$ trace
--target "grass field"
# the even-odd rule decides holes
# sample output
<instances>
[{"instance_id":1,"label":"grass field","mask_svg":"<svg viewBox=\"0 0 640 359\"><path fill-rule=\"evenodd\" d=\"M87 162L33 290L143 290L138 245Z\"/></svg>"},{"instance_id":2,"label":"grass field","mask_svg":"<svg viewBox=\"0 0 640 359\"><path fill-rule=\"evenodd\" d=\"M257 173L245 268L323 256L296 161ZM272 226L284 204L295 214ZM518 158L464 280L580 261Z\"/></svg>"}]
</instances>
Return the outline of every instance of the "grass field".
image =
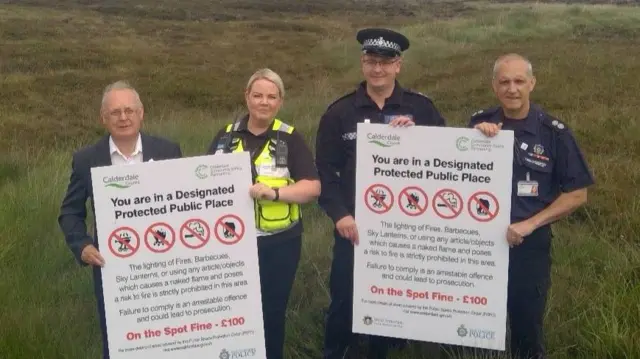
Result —
<instances>
[{"instance_id":1,"label":"grass field","mask_svg":"<svg viewBox=\"0 0 640 359\"><path fill-rule=\"evenodd\" d=\"M75 265L56 223L59 205L68 180L71 150L96 140L103 133L97 119L102 86L123 78L137 86L146 107L145 130L180 141L185 155L201 155L219 127L230 120L243 104L242 89L251 73L259 67L270 67L282 75L288 94L281 118L298 126L312 146L320 114L333 99L352 89L360 78L355 30L366 25L387 25L403 31L411 40L400 82L430 95L452 126L464 126L471 112L495 104L489 86L492 62L500 53L517 51L531 58L538 81L533 99L572 127L597 178L586 206L555 226L553 285L546 320L546 331L551 358L639 358L640 352L640 128L637 112L640 89L640 7L543 4L534 5L409 1L346 1L326 0L305 4L291 0L287 5L256 5L257 1L146 1L69 1L0 1L0 282L0 358L17 359L98 358L100 343L90 272ZM323 333L323 310L328 304L327 284L332 244L328 219L314 205L306 207L306 235L302 259L288 315L287 358L319 358ZM430 345L412 345L392 358L430 358Z\"/></svg>"}]
</instances>

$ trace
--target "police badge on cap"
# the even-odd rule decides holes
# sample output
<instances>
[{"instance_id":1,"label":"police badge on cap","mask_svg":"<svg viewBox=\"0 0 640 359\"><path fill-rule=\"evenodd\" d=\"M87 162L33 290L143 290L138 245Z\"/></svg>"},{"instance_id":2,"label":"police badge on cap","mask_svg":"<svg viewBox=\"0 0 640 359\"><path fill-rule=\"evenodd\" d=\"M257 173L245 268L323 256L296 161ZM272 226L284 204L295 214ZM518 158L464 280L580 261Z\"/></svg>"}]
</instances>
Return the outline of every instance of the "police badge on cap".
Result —
<instances>
[{"instance_id":1,"label":"police badge on cap","mask_svg":"<svg viewBox=\"0 0 640 359\"><path fill-rule=\"evenodd\" d=\"M362 52L368 54L373 54L390 57L400 56L402 52L409 48L409 40L403 35L392 30L379 28L371 28L360 30L357 34L357 39L360 44L362 44Z\"/></svg>"}]
</instances>

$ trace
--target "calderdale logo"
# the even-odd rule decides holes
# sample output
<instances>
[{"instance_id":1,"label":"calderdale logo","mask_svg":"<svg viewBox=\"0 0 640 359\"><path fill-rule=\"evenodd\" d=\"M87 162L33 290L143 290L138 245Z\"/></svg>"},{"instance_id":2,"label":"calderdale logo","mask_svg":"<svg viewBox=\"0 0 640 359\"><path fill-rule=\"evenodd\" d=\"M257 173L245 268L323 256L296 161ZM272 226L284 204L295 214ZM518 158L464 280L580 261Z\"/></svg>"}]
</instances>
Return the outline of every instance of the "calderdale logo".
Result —
<instances>
[{"instance_id":1,"label":"calderdale logo","mask_svg":"<svg viewBox=\"0 0 640 359\"><path fill-rule=\"evenodd\" d=\"M369 143L375 144L381 147L389 147L400 144L400 136L392 134L385 135L381 134L373 133L367 133L367 138Z\"/></svg>"},{"instance_id":2,"label":"calderdale logo","mask_svg":"<svg viewBox=\"0 0 640 359\"><path fill-rule=\"evenodd\" d=\"M122 189L131 187L129 186L131 185L126 185L118 183L108 183L110 184L106 184L105 187L110 187Z\"/></svg>"},{"instance_id":3,"label":"calderdale logo","mask_svg":"<svg viewBox=\"0 0 640 359\"><path fill-rule=\"evenodd\" d=\"M108 187L120 189L125 189L140 183L138 174L128 174L123 176L109 176L103 177L103 182L105 187Z\"/></svg>"}]
</instances>

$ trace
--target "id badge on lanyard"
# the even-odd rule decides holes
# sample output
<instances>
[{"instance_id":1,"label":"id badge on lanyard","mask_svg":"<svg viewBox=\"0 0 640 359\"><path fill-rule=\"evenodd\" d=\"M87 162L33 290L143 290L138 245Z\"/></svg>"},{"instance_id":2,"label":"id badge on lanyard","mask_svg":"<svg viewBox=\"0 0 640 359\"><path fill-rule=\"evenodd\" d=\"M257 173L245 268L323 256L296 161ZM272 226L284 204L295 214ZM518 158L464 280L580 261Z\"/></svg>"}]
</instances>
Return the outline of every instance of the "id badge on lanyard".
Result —
<instances>
[{"instance_id":1,"label":"id badge on lanyard","mask_svg":"<svg viewBox=\"0 0 640 359\"><path fill-rule=\"evenodd\" d=\"M517 195L521 197L534 197L538 196L538 181L531 181L529 172L527 172L525 181L518 181L517 186Z\"/></svg>"}]
</instances>

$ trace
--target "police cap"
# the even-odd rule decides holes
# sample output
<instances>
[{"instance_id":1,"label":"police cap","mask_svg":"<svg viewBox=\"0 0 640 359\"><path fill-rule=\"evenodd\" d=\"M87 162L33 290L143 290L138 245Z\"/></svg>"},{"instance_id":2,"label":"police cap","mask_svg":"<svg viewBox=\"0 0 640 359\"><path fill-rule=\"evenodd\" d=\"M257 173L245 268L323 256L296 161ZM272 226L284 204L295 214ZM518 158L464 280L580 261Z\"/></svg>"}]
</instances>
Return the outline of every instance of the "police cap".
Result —
<instances>
[{"instance_id":1,"label":"police cap","mask_svg":"<svg viewBox=\"0 0 640 359\"><path fill-rule=\"evenodd\" d=\"M357 35L357 39L360 44L362 44L362 52L368 54L375 54L388 57L400 56L402 52L409 48L409 40L403 35L392 30L380 28L369 28L358 31Z\"/></svg>"}]
</instances>

